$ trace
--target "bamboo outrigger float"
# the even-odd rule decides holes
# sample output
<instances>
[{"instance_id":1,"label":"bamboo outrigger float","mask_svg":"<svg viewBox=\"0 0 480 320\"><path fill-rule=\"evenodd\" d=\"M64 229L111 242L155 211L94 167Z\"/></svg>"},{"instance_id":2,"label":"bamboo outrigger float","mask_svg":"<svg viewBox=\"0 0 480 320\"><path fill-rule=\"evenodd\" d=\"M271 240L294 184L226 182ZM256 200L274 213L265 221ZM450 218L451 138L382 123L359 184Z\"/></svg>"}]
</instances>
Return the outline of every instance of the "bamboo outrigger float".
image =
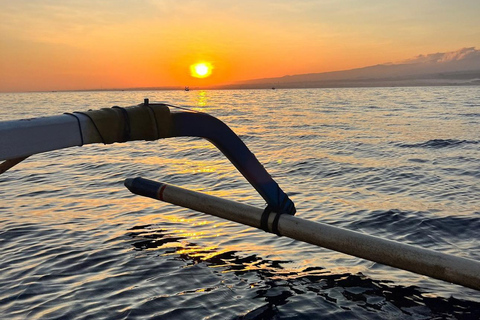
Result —
<instances>
[{"instance_id":1,"label":"bamboo outrigger float","mask_svg":"<svg viewBox=\"0 0 480 320\"><path fill-rule=\"evenodd\" d=\"M131 192L213 215L294 239L398 268L480 290L480 262L409 245L295 217L295 207L293 203L235 133L221 121L204 113L186 111L172 112L167 104L151 104L146 98L143 104L127 108L116 107L86 112L78 112L57 116L0 122L0 160L5 160L0 166L0 174L4 172L30 155L75 146L94 143L109 143L137 140L154 140L162 138L185 136L192 136L205 138L219 148L267 202L267 207L262 209L169 185L140 178L125 179L125 185Z\"/></svg>"}]
</instances>

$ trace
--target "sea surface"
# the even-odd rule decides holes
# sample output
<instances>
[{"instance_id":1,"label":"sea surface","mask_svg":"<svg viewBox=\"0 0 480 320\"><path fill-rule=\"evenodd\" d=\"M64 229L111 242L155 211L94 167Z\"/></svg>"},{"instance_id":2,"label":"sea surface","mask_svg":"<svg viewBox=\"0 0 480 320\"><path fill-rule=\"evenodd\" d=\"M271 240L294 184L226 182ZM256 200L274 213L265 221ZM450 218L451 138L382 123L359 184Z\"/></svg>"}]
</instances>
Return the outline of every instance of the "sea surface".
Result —
<instances>
[{"instance_id":1,"label":"sea surface","mask_svg":"<svg viewBox=\"0 0 480 320\"><path fill-rule=\"evenodd\" d=\"M296 241L183 208L131 194L123 185L124 179L139 176L176 185L263 208L265 202L225 157L208 141L195 138L171 138L152 142L141 141L109 145L97 144L34 155L0 176L0 314L2 319L453 319L480 319L480 292ZM238 134L296 205L299 217L480 261L480 86L466 87L435 87L206 91L137 91L6 93L0 94L0 121L37 117L118 105L124 107L139 104L146 98L209 113L225 122Z\"/></svg>"}]
</instances>

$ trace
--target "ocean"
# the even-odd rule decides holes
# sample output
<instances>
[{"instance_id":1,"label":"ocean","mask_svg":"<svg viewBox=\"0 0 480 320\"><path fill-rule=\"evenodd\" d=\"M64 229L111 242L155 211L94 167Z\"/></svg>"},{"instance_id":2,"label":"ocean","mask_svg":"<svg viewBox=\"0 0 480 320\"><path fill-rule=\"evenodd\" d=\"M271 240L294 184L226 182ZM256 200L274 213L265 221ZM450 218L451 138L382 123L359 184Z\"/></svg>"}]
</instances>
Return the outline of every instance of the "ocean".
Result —
<instances>
[{"instance_id":1,"label":"ocean","mask_svg":"<svg viewBox=\"0 0 480 320\"><path fill-rule=\"evenodd\" d=\"M0 176L0 313L3 319L410 319L480 319L480 292L289 239L190 210L131 194L123 185L124 179L140 176L263 208L265 202L225 157L208 141L196 138L171 138L162 140L82 146L34 155ZM480 261L480 86L463 87L434 87L192 91L129 91L0 93L0 121L52 115L118 105L124 107L139 104L146 98L209 113L228 124L241 138L296 205L299 217Z\"/></svg>"}]
</instances>

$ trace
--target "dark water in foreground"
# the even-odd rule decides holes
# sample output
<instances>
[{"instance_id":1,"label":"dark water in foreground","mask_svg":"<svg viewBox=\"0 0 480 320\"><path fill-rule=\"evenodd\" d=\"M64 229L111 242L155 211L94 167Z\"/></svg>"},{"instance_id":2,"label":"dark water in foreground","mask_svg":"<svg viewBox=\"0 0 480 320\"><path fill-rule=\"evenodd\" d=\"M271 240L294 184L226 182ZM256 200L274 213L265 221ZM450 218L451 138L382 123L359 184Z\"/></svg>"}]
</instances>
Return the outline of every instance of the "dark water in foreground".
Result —
<instances>
[{"instance_id":1,"label":"dark water in foreground","mask_svg":"<svg viewBox=\"0 0 480 320\"><path fill-rule=\"evenodd\" d=\"M138 176L169 183L261 207L264 201L224 157L207 141L183 138L148 142L78 147L33 156L0 177L0 313L4 319L383 319L480 319L480 292L276 236L192 211L132 195L123 186L123 179ZM55 114L117 105L126 106L139 103L146 97L207 112L226 122L245 142L296 204L297 216L480 261L480 87L429 87L425 88L397 88L161 92L101 92L0 94L0 119L5 120Z\"/></svg>"}]
</instances>

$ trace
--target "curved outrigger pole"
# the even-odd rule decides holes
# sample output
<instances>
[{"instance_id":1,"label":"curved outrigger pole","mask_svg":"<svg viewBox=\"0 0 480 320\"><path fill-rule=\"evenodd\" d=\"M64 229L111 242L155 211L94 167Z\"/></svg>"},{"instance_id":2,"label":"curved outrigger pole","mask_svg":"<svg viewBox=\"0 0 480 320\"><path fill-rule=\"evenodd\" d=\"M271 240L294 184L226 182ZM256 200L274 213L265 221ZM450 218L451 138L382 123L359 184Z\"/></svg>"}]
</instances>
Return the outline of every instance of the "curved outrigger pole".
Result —
<instances>
[{"instance_id":1,"label":"curved outrigger pole","mask_svg":"<svg viewBox=\"0 0 480 320\"><path fill-rule=\"evenodd\" d=\"M266 201L270 210L280 214L295 214L295 205L278 185L244 143L228 126L218 119L205 113L190 111L179 111L171 112L168 105L160 103L150 103L146 98L142 104L126 108L115 107L89 111L69 113L59 116L48 117L25 120L17 120L0 123L0 160L6 160L3 165L5 171L26 157L32 154L91 143L102 143L107 144L137 140L154 140L164 138L187 136L205 138L217 147L232 163Z\"/></svg>"},{"instance_id":2,"label":"curved outrigger pole","mask_svg":"<svg viewBox=\"0 0 480 320\"><path fill-rule=\"evenodd\" d=\"M295 208L294 204L261 164L254 155L237 135L224 123L218 119L206 113L187 111L189 112L171 112L169 137L179 137L183 136L200 137L204 138L209 141L221 151L266 201L272 211L281 214L295 215ZM146 99L144 105L151 106ZM165 106L161 104L155 104L158 106Z\"/></svg>"}]
</instances>

